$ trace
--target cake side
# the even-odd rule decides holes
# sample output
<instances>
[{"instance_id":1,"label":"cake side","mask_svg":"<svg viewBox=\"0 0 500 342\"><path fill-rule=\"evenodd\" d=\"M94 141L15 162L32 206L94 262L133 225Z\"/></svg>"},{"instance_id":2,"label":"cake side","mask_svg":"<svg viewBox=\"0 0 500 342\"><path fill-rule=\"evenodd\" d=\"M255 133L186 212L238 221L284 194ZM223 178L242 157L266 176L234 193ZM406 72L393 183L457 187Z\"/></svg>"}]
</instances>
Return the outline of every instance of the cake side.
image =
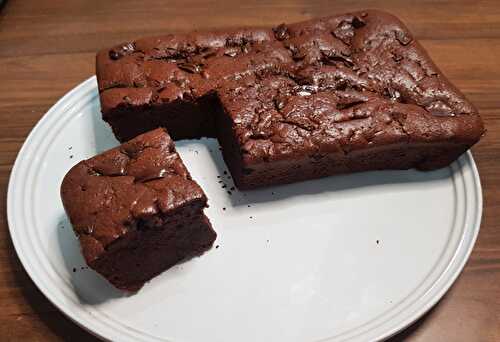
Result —
<instances>
[{"instance_id":1,"label":"cake side","mask_svg":"<svg viewBox=\"0 0 500 342\"><path fill-rule=\"evenodd\" d=\"M207 204L206 195L192 179L175 150L174 143L164 129L157 129L139 136L120 146L77 164L66 175L61 186L61 196L66 211L81 245L83 255L88 265L104 276L119 289L136 290L147 280L186 257L198 254L210 247L216 236L203 212Z\"/></svg>"},{"instance_id":2,"label":"cake side","mask_svg":"<svg viewBox=\"0 0 500 342\"><path fill-rule=\"evenodd\" d=\"M426 171L448 165L480 139L485 130L476 109L465 98L441 73L399 20L388 14L376 11L367 11L341 18L328 18L290 25L281 25L275 30L285 44L294 54L295 65L291 68L271 69L225 85L218 91L224 109L218 113L224 137L219 137L226 161L239 187L245 189L265 185L287 183L339 173L383 169L406 169L415 167Z\"/></svg>"}]
</instances>

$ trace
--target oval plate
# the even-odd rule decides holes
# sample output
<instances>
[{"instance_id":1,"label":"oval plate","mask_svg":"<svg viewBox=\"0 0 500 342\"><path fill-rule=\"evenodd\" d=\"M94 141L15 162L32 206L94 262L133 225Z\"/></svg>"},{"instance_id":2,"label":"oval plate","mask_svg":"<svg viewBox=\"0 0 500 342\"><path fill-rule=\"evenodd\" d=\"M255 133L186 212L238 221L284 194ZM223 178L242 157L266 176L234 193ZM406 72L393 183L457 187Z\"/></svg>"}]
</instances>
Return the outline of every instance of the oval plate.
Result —
<instances>
[{"instance_id":1,"label":"oval plate","mask_svg":"<svg viewBox=\"0 0 500 342\"><path fill-rule=\"evenodd\" d=\"M73 164L118 144L107 125L101 120L96 81L94 76L71 91L52 107L31 132L18 156L11 175L8 192L8 217L10 232L20 260L35 283L48 299L76 323L103 339L126 341L367 341L387 338L411 323L432 307L443 295L461 271L470 253L479 230L482 208L481 187L476 167L469 152L447 168L431 172L403 171L369 172L340 176L247 192L235 190L221 157L217 142L213 138L177 142L178 150L194 178L208 194L210 207L206 212L218 233L216 246L202 256L176 266L152 280L137 295L125 296L85 266L77 241L63 209L59 194L60 181Z\"/></svg>"}]
</instances>

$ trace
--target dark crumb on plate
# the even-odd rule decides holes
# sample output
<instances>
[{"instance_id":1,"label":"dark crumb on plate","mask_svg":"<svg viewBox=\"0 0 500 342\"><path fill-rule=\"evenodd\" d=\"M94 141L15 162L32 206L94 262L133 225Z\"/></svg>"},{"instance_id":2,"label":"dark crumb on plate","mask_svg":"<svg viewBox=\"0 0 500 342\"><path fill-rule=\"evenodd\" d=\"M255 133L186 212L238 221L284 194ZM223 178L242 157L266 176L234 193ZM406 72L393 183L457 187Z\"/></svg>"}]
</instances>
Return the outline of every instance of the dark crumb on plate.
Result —
<instances>
[{"instance_id":1,"label":"dark crumb on plate","mask_svg":"<svg viewBox=\"0 0 500 342\"><path fill-rule=\"evenodd\" d=\"M252 205L248 205L246 206L250 208L251 206Z\"/></svg>"},{"instance_id":2,"label":"dark crumb on plate","mask_svg":"<svg viewBox=\"0 0 500 342\"><path fill-rule=\"evenodd\" d=\"M221 176L219 175L217 175L217 178L221 178Z\"/></svg>"},{"instance_id":3,"label":"dark crumb on plate","mask_svg":"<svg viewBox=\"0 0 500 342\"><path fill-rule=\"evenodd\" d=\"M230 195L232 195L232 192L228 190L227 193Z\"/></svg>"},{"instance_id":4,"label":"dark crumb on plate","mask_svg":"<svg viewBox=\"0 0 500 342\"><path fill-rule=\"evenodd\" d=\"M272 192L271 191L271 195L274 195L276 193Z\"/></svg>"},{"instance_id":5,"label":"dark crumb on plate","mask_svg":"<svg viewBox=\"0 0 500 342\"><path fill-rule=\"evenodd\" d=\"M69 149L67 150L72 150L72 146L71 146L67 148Z\"/></svg>"},{"instance_id":6,"label":"dark crumb on plate","mask_svg":"<svg viewBox=\"0 0 500 342\"><path fill-rule=\"evenodd\" d=\"M76 268L73 268L72 271L75 272L76 272Z\"/></svg>"},{"instance_id":7,"label":"dark crumb on plate","mask_svg":"<svg viewBox=\"0 0 500 342\"><path fill-rule=\"evenodd\" d=\"M230 188L231 191L234 191L235 189L234 185L233 187Z\"/></svg>"},{"instance_id":8,"label":"dark crumb on plate","mask_svg":"<svg viewBox=\"0 0 500 342\"><path fill-rule=\"evenodd\" d=\"M227 185L225 183L222 187L222 189L227 188Z\"/></svg>"},{"instance_id":9,"label":"dark crumb on plate","mask_svg":"<svg viewBox=\"0 0 500 342\"><path fill-rule=\"evenodd\" d=\"M222 210L225 211L226 209L226 207L223 207Z\"/></svg>"},{"instance_id":10,"label":"dark crumb on plate","mask_svg":"<svg viewBox=\"0 0 500 342\"><path fill-rule=\"evenodd\" d=\"M69 158L72 159L73 157L73 155L70 155Z\"/></svg>"},{"instance_id":11,"label":"dark crumb on plate","mask_svg":"<svg viewBox=\"0 0 500 342\"><path fill-rule=\"evenodd\" d=\"M227 175L227 171L223 171L223 174L226 175Z\"/></svg>"},{"instance_id":12,"label":"dark crumb on plate","mask_svg":"<svg viewBox=\"0 0 500 342\"><path fill-rule=\"evenodd\" d=\"M250 219L254 218L252 217L254 216L249 216Z\"/></svg>"},{"instance_id":13,"label":"dark crumb on plate","mask_svg":"<svg viewBox=\"0 0 500 342\"><path fill-rule=\"evenodd\" d=\"M218 249L219 247L219 245L216 245L215 248Z\"/></svg>"},{"instance_id":14,"label":"dark crumb on plate","mask_svg":"<svg viewBox=\"0 0 500 342\"><path fill-rule=\"evenodd\" d=\"M379 240L376 240L376 243L379 244Z\"/></svg>"}]
</instances>

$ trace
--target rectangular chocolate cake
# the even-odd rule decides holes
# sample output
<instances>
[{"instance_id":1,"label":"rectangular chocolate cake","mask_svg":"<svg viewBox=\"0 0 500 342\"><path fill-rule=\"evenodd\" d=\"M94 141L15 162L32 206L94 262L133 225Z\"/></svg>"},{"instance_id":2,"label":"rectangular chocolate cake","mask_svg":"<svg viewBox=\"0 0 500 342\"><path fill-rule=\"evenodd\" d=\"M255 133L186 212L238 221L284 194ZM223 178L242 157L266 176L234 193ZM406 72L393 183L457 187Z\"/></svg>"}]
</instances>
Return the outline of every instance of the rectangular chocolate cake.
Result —
<instances>
[{"instance_id":1,"label":"rectangular chocolate cake","mask_svg":"<svg viewBox=\"0 0 500 342\"><path fill-rule=\"evenodd\" d=\"M183 259L201 254L213 245L216 235L203 211L207 204L207 199L201 188L192 179L176 151L172 140L164 129L156 129L95 157L80 162L69 171L62 182L61 195L64 206L81 245L82 252L88 265L102 275L117 288L129 291L135 291L141 288L144 283Z\"/></svg>"},{"instance_id":2,"label":"rectangular chocolate cake","mask_svg":"<svg viewBox=\"0 0 500 342\"><path fill-rule=\"evenodd\" d=\"M409 169L431 170L448 165L479 140L484 132L484 127L476 109L443 75L404 25L396 17L383 12L372 10L322 18L289 25L282 24L272 29L243 29L227 31L183 34L141 39L101 51L97 57L97 73L103 117L111 126L117 138L123 141L159 126L166 126L174 139L216 136L223 149L223 155L237 186L242 189L292 182L340 173L384 169Z\"/></svg>"}]
</instances>

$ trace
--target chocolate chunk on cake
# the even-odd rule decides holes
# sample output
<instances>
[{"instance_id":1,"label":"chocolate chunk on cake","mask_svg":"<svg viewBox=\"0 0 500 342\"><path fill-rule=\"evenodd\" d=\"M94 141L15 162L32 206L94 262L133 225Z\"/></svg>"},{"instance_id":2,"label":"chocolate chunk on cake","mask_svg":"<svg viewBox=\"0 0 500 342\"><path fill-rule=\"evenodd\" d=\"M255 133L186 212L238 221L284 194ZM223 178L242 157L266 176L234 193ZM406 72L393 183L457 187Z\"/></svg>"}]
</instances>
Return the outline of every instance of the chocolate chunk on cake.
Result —
<instances>
[{"instance_id":1,"label":"chocolate chunk on cake","mask_svg":"<svg viewBox=\"0 0 500 342\"><path fill-rule=\"evenodd\" d=\"M145 282L184 259L201 254L212 246L216 235L203 211L207 204L207 198L196 182L192 180L190 175L176 151L172 140L164 129L159 128L135 138L115 148L77 164L66 174L61 187L61 195L64 206L75 232L79 239L83 255L88 265L102 275L117 288L128 291L136 291L142 287Z\"/></svg>"},{"instance_id":2,"label":"chocolate chunk on cake","mask_svg":"<svg viewBox=\"0 0 500 342\"><path fill-rule=\"evenodd\" d=\"M396 17L383 12L370 10L306 21L289 25L282 24L272 29L243 29L228 31L184 34L142 39L100 52L97 57L97 72L103 117L112 127L117 137L123 140L158 126L166 126L175 139L216 135L223 149L223 156L239 189L247 189L326 176L338 173L385 169L409 169L431 170L448 165L479 140L485 130L477 110L444 76L404 25Z\"/></svg>"}]
</instances>

